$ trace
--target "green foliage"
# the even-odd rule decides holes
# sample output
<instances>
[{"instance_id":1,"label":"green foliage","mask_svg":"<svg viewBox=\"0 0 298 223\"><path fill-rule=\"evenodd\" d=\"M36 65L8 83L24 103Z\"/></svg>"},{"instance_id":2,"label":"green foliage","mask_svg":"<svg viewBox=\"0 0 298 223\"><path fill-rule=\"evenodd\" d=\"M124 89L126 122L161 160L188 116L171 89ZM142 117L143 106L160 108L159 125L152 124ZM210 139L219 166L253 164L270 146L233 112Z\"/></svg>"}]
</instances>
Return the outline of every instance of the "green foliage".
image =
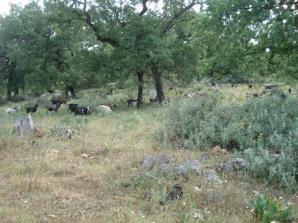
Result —
<instances>
[{"instance_id":1,"label":"green foliage","mask_svg":"<svg viewBox=\"0 0 298 223\"><path fill-rule=\"evenodd\" d=\"M70 0L55 1L51 0L43 0L43 8L35 0L23 8L14 6L8 16L0 18L0 56L4 56L9 59L9 63L0 69L0 84L7 87L7 95L20 89L24 92L42 93L47 89L63 88L66 84L70 84L77 88L92 88L105 85L111 81L121 83L129 77L141 72L147 75L153 72L151 67L156 66L161 73L169 78L175 78L181 81L189 81L207 76L214 78L220 78L229 75L245 78L270 75L274 77L287 77L287 79L297 79L297 21L295 13L297 7L293 1L286 1L281 8L277 2L256 0L241 1L237 0L177 1L164 0L162 8L156 9L150 6L162 1L150 0L111 1L101 0L93 1L84 6L84 1ZM200 11L191 10L194 3L201 7Z\"/></svg>"},{"instance_id":2,"label":"green foliage","mask_svg":"<svg viewBox=\"0 0 298 223\"><path fill-rule=\"evenodd\" d=\"M168 143L176 138L182 139L185 146L194 149L198 146L202 147L209 146L209 142L206 137L202 135L200 129L205 128L209 121L209 116L217 104L217 96L212 94L204 94L199 98L195 99L190 99L182 101L177 102L170 105L162 118L163 122L161 126L160 135L163 140Z\"/></svg>"},{"instance_id":3,"label":"green foliage","mask_svg":"<svg viewBox=\"0 0 298 223\"><path fill-rule=\"evenodd\" d=\"M253 212L257 220L262 223L269 223L274 221L283 222L289 222L293 219L293 215L291 207L285 206L287 207L283 207L283 205L279 202L263 195L259 195L253 203L252 205L253 207Z\"/></svg>"},{"instance_id":4,"label":"green foliage","mask_svg":"<svg viewBox=\"0 0 298 223\"><path fill-rule=\"evenodd\" d=\"M254 98L239 105L223 105L217 100L218 96L213 95L184 101L175 103L169 106L163 117L159 133L160 139L166 143L181 142L184 147L194 149L208 149L218 145L226 149L240 151L250 162L250 170L255 176L266 178L271 182L277 182L281 185L286 187L290 190L296 190L298 175L297 171L298 161L298 113L297 109L298 105L298 100L294 97L283 98L279 96L266 96L256 99Z\"/></svg>"},{"instance_id":5,"label":"green foliage","mask_svg":"<svg viewBox=\"0 0 298 223\"><path fill-rule=\"evenodd\" d=\"M292 141L297 141L297 137L296 139L291 139L282 147L282 151L278 154L272 154L272 152L267 149L262 147L256 148L252 148L245 150L243 156L249 161L250 165L249 167L251 172L255 177L259 177L264 178L273 183L278 183L282 186L288 189L288 191L293 192L297 191L297 166L298 162L297 157L297 143L295 147L292 143Z\"/></svg>"}]
</instances>

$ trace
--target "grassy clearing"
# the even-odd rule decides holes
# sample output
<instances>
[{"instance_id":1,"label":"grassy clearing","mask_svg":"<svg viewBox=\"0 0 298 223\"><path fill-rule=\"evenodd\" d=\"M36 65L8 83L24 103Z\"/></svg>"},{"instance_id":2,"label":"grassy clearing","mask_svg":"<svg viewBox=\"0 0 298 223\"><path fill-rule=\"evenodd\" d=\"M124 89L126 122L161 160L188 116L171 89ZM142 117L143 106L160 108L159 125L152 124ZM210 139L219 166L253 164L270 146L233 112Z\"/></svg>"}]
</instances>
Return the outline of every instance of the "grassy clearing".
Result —
<instances>
[{"instance_id":1,"label":"grassy clearing","mask_svg":"<svg viewBox=\"0 0 298 223\"><path fill-rule=\"evenodd\" d=\"M223 183L217 186L205 184L199 177L189 177L188 181L178 178L170 178L162 177L158 179L146 178L137 186L130 183L131 176L138 172L139 163L145 155L152 154L166 153L172 156L174 160L179 161L198 158L202 152L189 150L175 150L160 145L153 134L159 125L158 115L165 107L154 105L144 107L140 111L130 110L120 107L115 113L106 115L96 114L86 117L74 117L67 112L65 107L57 114L45 115L45 110L41 109L32 116L36 126L44 130L46 134L41 138L33 138L19 139L11 134L13 121L19 114L8 116L1 112L0 119L0 218L2 222L130 222L254 222L250 205L258 192L283 200L292 199L294 204L294 213L298 213L297 196L289 194L263 182L252 179L245 174L229 175L221 175ZM184 199L161 206L159 202L174 183L181 183L184 190ZM79 131L71 140L57 138L49 133L50 127L62 125ZM233 95L236 102L243 98L249 89L239 87L231 90L227 88L222 90L228 98ZM210 165L224 158L220 155L210 153ZM147 201L144 196L148 192L152 193L152 199ZM197 193L194 188L199 184L202 191ZM199 214L203 218L196 218Z\"/></svg>"}]
</instances>

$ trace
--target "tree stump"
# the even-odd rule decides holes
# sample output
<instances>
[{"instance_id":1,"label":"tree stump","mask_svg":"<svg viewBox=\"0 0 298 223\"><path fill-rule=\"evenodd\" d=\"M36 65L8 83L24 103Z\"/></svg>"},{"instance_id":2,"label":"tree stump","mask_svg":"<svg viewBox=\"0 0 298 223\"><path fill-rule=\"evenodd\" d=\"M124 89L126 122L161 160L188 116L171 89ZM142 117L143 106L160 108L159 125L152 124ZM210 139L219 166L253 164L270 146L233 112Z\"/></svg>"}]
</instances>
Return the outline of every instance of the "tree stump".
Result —
<instances>
[{"instance_id":1,"label":"tree stump","mask_svg":"<svg viewBox=\"0 0 298 223\"><path fill-rule=\"evenodd\" d=\"M34 126L31 115L29 114L28 113L28 117L22 118L17 120L14 126L13 134L14 132L16 135L21 137L32 134L34 131Z\"/></svg>"}]
</instances>

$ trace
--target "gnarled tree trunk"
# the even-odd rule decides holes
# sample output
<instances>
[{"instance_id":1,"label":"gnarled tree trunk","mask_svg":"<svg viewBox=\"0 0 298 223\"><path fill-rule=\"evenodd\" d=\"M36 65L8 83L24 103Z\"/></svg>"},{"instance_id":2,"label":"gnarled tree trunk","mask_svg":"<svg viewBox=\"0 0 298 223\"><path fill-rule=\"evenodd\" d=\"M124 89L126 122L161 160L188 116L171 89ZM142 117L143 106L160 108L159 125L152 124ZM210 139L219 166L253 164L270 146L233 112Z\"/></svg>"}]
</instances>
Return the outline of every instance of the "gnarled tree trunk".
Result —
<instances>
[{"instance_id":1,"label":"gnarled tree trunk","mask_svg":"<svg viewBox=\"0 0 298 223\"><path fill-rule=\"evenodd\" d=\"M161 79L161 73L157 65L158 64L154 64L151 68L152 73L155 86L155 87L157 94L157 99L159 103L162 103L165 99L164 90L163 92L163 87Z\"/></svg>"},{"instance_id":2,"label":"gnarled tree trunk","mask_svg":"<svg viewBox=\"0 0 298 223\"><path fill-rule=\"evenodd\" d=\"M144 80L144 73L143 71L139 71L138 73L137 71L138 81L138 89L137 104L137 108L139 108L143 101L143 96Z\"/></svg>"}]
</instances>

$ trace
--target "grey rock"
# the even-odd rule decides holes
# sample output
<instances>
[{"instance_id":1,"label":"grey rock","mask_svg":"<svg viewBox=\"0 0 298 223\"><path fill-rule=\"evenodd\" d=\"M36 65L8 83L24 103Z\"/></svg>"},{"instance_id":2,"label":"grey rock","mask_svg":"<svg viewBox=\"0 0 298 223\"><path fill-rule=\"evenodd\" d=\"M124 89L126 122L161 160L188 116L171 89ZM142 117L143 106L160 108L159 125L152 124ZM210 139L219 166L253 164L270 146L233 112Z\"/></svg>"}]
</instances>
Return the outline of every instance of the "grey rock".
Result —
<instances>
[{"instance_id":1,"label":"grey rock","mask_svg":"<svg viewBox=\"0 0 298 223\"><path fill-rule=\"evenodd\" d=\"M209 154L207 153L202 153L198 159L199 161L203 162L209 160Z\"/></svg>"},{"instance_id":2,"label":"grey rock","mask_svg":"<svg viewBox=\"0 0 298 223\"><path fill-rule=\"evenodd\" d=\"M23 136L32 134L34 131L34 126L32 118L30 114L28 114L28 117L26 117L16 120L15 124L14 125L13 133L14 133L18 136L24 137Z\"/></svg>"},{"instance_id":3,"label":"grey rock","mask_svg":"<svg viewBox=\"0 0 298 223\"><path fill-rule=\"evenodd\" d=\"M212 183L217 184L222 182L214 169L207 169L202 171L204 172L202 173L205 179L208 183Z\"/></svg>"},{"instance_id":4,"label":"grey rock","mask_svg":"<svg viewBox=\"0 0 298 223\"><path fill-rule=\"evenodd\" d=\"M156 163L156 158L154 156L150 155L148 156L146 156L141 162L141 168L144 170L151 170L153 168Z\"/></svg>"},{"instance_id":5,"label":"grey rock","mask_svg":"<svg viewBox=\"0 0 298 223\"><path fill-rule=\"evenodd\" d=\"M197 160L190 160L186 161L183 165L190 170L197 173L201 173L200 172L202 168L201 162Z\"/></svg>"},{"instance_id":6,"label":"grey rock","mask_svg":"<svg viewBox=\"0 0 298 223\"><path fill-rule=\"evenodd\" d=\"M202 169L201 162L197 160L188 160L183 163L184 164L178 165L175 169L176 173L181 174L179 175L185 176L192 172L194 172L198 174L200 174Z\"/></svg>"},{"instance_id":7,"label":"grey rock","mask_svg":"<svg viewBox=\"0 0 298 223\"><path fill-rule=\"evenodd\" d=\"M156 170L156 175L159 176L173 175L175 172L175 165L167 163L162 163L164 164L159 165Z\"/></svg>"},{"instance_id":8,"label":"grey rock","mask_svg":"<svg viewBox=\"0 0 298 223\"><path fill-rule=\"evenodd\" d=\"M183 165L180 165L175 168L175 172L179 174L179 175L186 176L188 174L189 174L190 171L188 167L187 169L187 167Z\"/></svg>"},{"instance_id":9,"label":"grey rock","mask_svg":"<svg viewBox=\"0 0 298 223\"><path fill-rule=\"evenodd\" d=\"M209 192L208 190L204 197L204 203L208 203L206 204L213 202L219 202L223 201L224 197L224 193L223 192L215 191L210 190Z\"/></svg>"},{"instance_id":10,"label":"grey rock","mask_svg":"<svg viewBox=\"0 0 298 223\"><path fill-rule=\"evenodd\" d=\"M164 164L169 164L171 161L171 157L169 155L165 154L160 154L162 155L159 155L158 159L158 163L159 165Z\"/></svg>"},{"instance_id":11,"label":"grey rock","mask_svg":"<svg viewBox=\"0 0 298 223\"><path fill-rule=\"evenodd\" d=\"M216 169L220 171L228 171L243 170L247 168L249 164L247 161L241 158L234 158L232 159L226 160L219 164Z\"/></svg>"}]
</instances>

